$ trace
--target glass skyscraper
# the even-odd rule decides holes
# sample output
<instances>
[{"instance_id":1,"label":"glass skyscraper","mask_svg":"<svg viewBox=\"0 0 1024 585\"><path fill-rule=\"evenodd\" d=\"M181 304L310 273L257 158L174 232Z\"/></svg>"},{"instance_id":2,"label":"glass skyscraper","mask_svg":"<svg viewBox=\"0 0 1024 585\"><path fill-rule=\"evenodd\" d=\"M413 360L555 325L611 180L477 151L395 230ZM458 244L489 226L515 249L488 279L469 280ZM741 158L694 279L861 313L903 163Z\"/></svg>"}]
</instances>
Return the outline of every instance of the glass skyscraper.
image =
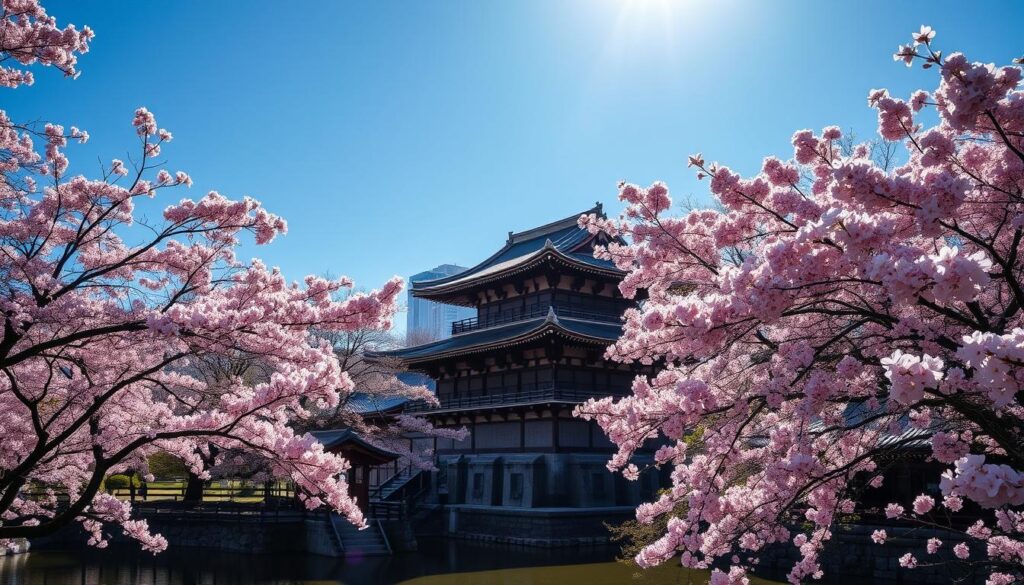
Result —
<instances>
[{"instance_id":1,"label":"glass skyscraper","mask_svg":"<svg viewBox=\"0 0 1024 585\"><path fill-rule=\"evenodd\" d=\"M451 335L451 326L452 322L468 318L476 317L476 310L472 307L464 307L439 303L412 296L412 283L437 279L458 274L466 270L465 267L449 264L442 264L430 270L419 273L409 277L408 295L407 332L408 339L413 340L417 343L447 338Z\"/></svg>"}]
</instances>

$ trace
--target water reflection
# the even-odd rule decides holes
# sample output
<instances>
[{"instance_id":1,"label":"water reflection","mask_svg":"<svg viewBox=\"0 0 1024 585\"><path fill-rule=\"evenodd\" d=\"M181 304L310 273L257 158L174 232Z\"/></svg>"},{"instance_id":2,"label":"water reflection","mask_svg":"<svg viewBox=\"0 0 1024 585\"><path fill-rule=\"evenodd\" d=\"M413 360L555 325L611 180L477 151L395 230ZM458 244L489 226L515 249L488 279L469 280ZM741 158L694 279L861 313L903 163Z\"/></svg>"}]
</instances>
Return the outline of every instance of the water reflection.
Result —
<instances>
[{"instance_id":1,"label":"water reflection","mask_svg":"<svg viewBox=\"0 0 1024 585\"><path fill-rule=\"evenodd\" d=\"M0 585L245 585L256 583L273 585L482 585L514 583L518 585L615 585L633 583L640 585L706 584L706 574L685 572L677 567L664 567L637 576L635 570L611 561L615 553L613 548L561 549L521 548L437 539L422 539L420 552L386 557L335 559L325 557L294 555L241 555L175 547L160 555L152 556L133 549L91 550L69 552L43 551L0 558Z\"/></svg>"},{"instance_id":2,"label":"water reflection","mask_svg":"<svg viewBox=\"0 0 1024 585\"><path fill-rule=\"evenodd\" d=\"M0 585L236 585L264 583L277 585L323 583L351 585L392 585L412 578L457 572L557 564L561 561L583 563L608 561L615 553L610 549L592 549L568 551L555 551L540 549L515 549L439 539L422 539L420 552L386 557L335 559L310 555L245 555L215 552L198 549L173 548L162 554L154 556L131 549L91 550L69 552L43 551L0 558Z\"/></svg>"}]
</instances>

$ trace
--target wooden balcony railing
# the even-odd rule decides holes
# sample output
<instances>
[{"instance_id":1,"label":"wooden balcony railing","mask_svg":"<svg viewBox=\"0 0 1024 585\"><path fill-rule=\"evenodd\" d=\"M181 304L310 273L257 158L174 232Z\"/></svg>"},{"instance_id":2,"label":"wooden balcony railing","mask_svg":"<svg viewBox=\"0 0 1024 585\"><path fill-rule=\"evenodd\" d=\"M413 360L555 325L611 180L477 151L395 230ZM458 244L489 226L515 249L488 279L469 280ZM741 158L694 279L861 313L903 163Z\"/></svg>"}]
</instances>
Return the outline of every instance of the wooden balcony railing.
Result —
<instances>
[{"instance_id":1,"label":"wooden balcony railing","mask_svg":"<svg viewBox=\"0 0 1024 585\"><path fill-rule=\"evenodd\" d=\"M531 404L548 401L559 401L581 403L590 398L611 395L621 396L623 392L613 392L594 389L582 389L558 387L552 384L529 390L511 391L499 391L476 396L441 397L440 406L434 407L422 402L413 403L406 407L405 412L425 412L443 410L468 410L479 408L517 404Z\"/></svg>"},{"instance_id":2,"label":"wooden balcony railing","mask_svg":"<svg viewBox=\"0 0 1024 585\"><path fill-rule=\"evenodd\" d=\"M452 335L546 316L552 308L556 315L562 317L616 323L622 320L618 314L594 312L550 305L532 305L522 309L506 311L480 319L476 317L459 320L452 323L451 331Z\"/></svg>"},{"instance_id":3,"label":"wooden balcony railing","mask_svg":"<svg viewBox=\"0 0 1024 585\"><path fill-rule=\"evenodd\" d=\"M192 503L191 505L218 503L233 504L277 503L294 499L296 494L294 485L289 482L279 481L264 483L239 480L213 480L205 483L202 492L202 499ZM137 503L184 503L187 479L181 478L142 483L133 489L129 487L105 487L104 491L120 499ZM48 492L37 486L22 492L23 496L32 499L42 499L48 497ZM67 491L57 489L56 494L58 502L65 503L68 499Z\"/></svg>"}]
</instances>

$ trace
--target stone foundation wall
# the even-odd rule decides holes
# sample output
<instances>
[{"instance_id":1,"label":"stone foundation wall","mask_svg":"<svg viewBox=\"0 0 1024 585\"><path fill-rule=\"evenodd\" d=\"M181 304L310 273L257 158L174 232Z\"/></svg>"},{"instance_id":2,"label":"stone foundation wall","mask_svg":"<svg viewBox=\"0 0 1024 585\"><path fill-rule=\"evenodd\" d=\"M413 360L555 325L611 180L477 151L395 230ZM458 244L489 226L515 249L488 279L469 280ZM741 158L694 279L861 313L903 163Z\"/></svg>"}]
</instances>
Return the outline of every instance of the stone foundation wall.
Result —
<instances>
[{"instance_id":1,"label":"stone foundation wall","mask_svg":"<svg viewBox=\"0 0 1024 585\"><path fill-rule=\"evenodd\" d=\"M446 534L454 537L529 546L570 546L608 543L609 534L603 523L617 524L634 516L635 510L632 506L591 508L522 508L458 505L446 507Z\"/></svg>"},{"instance_id":2,"label":"stone foundation wall","mask_svg":"<svg viewBox=\"0 0 1024 585\"><path fill-rule=\"evenodd\" d=\"M307 517L302 524L303 538L296 541L301 548L300 552L325 556L336 557L340 555L332 535L332 528L326 519L320 518ZM281 551L276 546L272 551Z\"/></svg>"},{"instance_id":3,"label":"stone foundation wall","mask_svg":"<svg viewBox=\"0 0 1024 585\"><path fill-rule=\"evenodd\" d=\"M225 516L199 513L188 516L177 514L163 518L161 514L143 515L153 532L163 535L173 547L194 547L231 552L262 553L307 553L331 556L339 555L329 533L330 527L324 519L300 515L290 518L273 521L247 518L243 516ZM52 535L31 540L34 547L44 548L79 547L89 538L78 524L74 523ZM113 544L132 544L117 527L111 527L106 531Z\"/></svg>"},{"instance_id":4,"label":"stone foundation wall","mask_svg":"<svg viewBox=\"0 0 1024 585\"><path fill-rule=\"evenodd\" d=\"M418 550L418 542L411 523L407 521L395 520L382 520L381 526L393 552L413 552Z\"/></svg>"},{"instance_id":5,"label":"stone foundation wall","mask_svg":"<svg viewBox=\"0 0 1024 585\"><path fill-rule=\"evenodd\" d=\"M980 575L968 575L965 567L956 563L941 563L934 566L920 566L912 570L899 567L899 557L911 552L922 565L943 561L955 560L952 554L952 547L965 540L953 532L903 527L858 525L841 527L836 529L821 558L821 564L829 583L839 585L871 583L881 585L931 585L956 582L962 585L982 584L986 579ZM781 580L801 556L794 546L774 547L762 555L758 575ZM929 555L926 550L927 540L934 537L943 541L939 554ZM872 532L879 529L887 530L888 540L880 546L871 540ZM972 548L972 558L982 558L984 550Z\"/></svg>"},{"instance_id":6,"label":"stone foundation wall","mask_svg":"<svg viewBox=\"0 0 1024 585\"><path fill-rule=\"evenodd\" d=\"M432 476L430 493L425 498L428 503L440 503L442 492L448 505L505 506L513 509L570 507L583 508L634 506L654 498L659 482L656 471L646 471L637 482L627 481L607 469L608 453L528 453L482 453L448 454L440 456L437 463L439 470ZM641 464L648 461L641 456L636 461Z\"/></svg>"},{"instance_id":7,"label":"stone foundation wall","mask_svg":"<svg viewBox=\"0 0 1024 585\"><path fill-rule=\"evenodd\" d=\"M140 516L148 521L152 531L163 535L172 547L197 548L227 552L262 553L295 553L337 557L343 555L336 543L333 527L323 514L295 512L288 515L275 516L207 514L196 510L186 514L144 514ZM381 525L394 552L416 551L417 543L411 524L400 520L383 520ZM74 523L56 534L33 540L33 545L42 548L75 548L83 546L88 537L78 524ZM114 527L107 531L113 544L137 546Z\"/></svg>"}]
</instances>

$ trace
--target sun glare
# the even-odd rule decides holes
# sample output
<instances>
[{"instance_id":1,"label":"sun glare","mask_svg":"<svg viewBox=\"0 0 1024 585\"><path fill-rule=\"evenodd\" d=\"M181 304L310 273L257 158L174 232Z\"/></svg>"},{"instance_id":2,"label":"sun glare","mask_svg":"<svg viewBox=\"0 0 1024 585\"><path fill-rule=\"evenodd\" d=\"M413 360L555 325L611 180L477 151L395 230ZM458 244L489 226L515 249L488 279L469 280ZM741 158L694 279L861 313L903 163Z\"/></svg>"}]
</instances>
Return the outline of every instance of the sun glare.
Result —
<instances>
[{"instance_id":1,"label":"sun glare","mask_svg":"<svg viewBox=\"0 0 1024 585\"><path fill-rule=\"evenodd\" d=\"M630 53L638 47L644 52L653 50L670 59L676 48L676 29L680 12L684 7L684 0L618 0L612 4L617 6L617 14L613 31L609 38L609 48L613 53L610 57L614 60L625 58L624 53Z\"/></svg>"},{"instance_id":2,"label":"sun glare","mask_svg":"<svg viewBox=\"0 0 1024 585\"><path fill-rule=\"evenodd\" d=\"M624 20L634 22L638 24L649 24L654 21L663 21L667 24L672 18L678 5L683 3L682 0L619 0L620 6L620 22Z\"/></svg>"}]
</instances>

